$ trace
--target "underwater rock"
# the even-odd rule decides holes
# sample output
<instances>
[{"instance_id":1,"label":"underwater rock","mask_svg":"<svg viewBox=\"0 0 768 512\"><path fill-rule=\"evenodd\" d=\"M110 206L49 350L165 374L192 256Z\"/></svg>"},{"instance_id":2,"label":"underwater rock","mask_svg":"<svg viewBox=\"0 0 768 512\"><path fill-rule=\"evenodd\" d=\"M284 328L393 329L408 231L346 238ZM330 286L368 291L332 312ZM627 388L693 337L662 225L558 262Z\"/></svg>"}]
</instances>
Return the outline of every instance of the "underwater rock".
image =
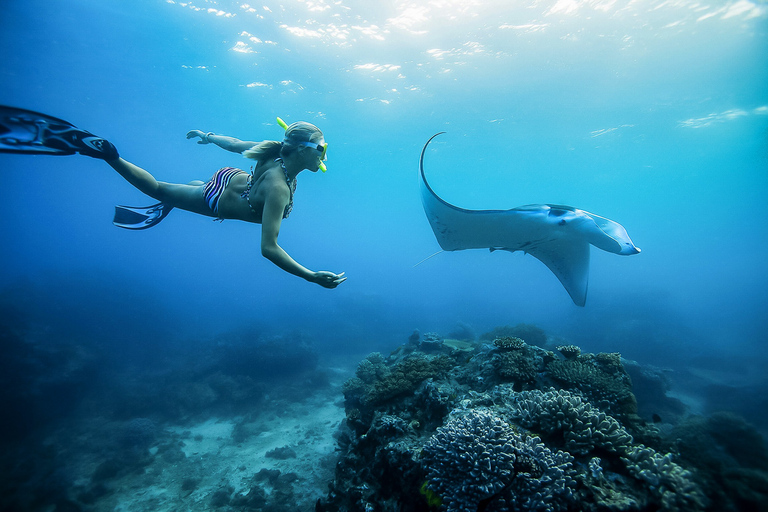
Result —
<instances>
[{"instance_id":1,"label":"underwater rock","mask_svg":"<svg viewBox=\"0 0 768 512\"><path fill-rule=\"evenodd\" d=\"M254 481L266 481L273 485L277 483L281 475L281 471L277 469L272 469L262 468L254 477Z\"/></svg>"},{"instance_id":2,"label":"underwater rock","mask_svg":"<svg viewBox=\"0 0 768 512\"><path fill-rule=\"evenodd\" d=\"M420 341L419 345L419 349L425 352L430 352L437 351L441 349L443 344L443 338L436 333L429 332L431 333L425 333Z\"/></svg>"},{"instance_id":3,"label":"underwater rock","mask_svg":"<svg viewBox=\"0 0 768 512\"><path fill-rule=\"evenodd\" d=\"M257 485L253 485L244 493L235 495L231 500L230 505L238 510L263 510L263 508L268 502L268 496L264 489Z\"/></svg>"},{"instance_id":4,"label":"underwater rock","mask_svg":"<svg viewBox=\"0 0 768 512\"><path fill-rule=\"evenodd\" d=\"M245 489L237 492L231 499L229 505L235 510L242 511L273 512L291 510L291 504L296 503L293 485L298 480L298 475L293 472L284 473L279 470L263 468L246 483ZM267 489L261 486L265 483L267 484Z\"/></svg>"},{"instance_id":5,"label":"underwater rock","mask_svg":"<svg viewBox=\"0 0 768 512\"><path fill-rule=\"evenodd\" d=\"M707 489L714 510L765 510L765 506L768 502L768 446L757 430L742 418L732 413L718 412L709 417L692 417L687 419L673 429L669 437L674 441L667 447L679 452L681 461L694 466L697 470L697 476L702 482L702 488Z\"/></svg>"},{"instance_id":6,"label":"underwater rock","mask_svg":"<svg viewBox=\"0 0 768 512\"><path fill-rule=\"evenodd\" d=\"M200 484L201 480L200 478L186 478L182 481L181 490L190 493L197 489L199 484Z\"/></svg>"},{"instance_id":7,"label":"underwater rock","mask_svg":"<svg viewBox=\"0 0 768 512\"><path fill-rule=\"evenodd\" d=\"M116 477L124 471L124 466L118 459L107 459L96 467L92 475L91 480L93 484L98 484Z\"/></svg>"},{"instance_id":8,"label":"underwater rock","mask_svg":"<svg viewBox=\"0 0 768 512\"><path fill-rule=\"evenodd\" d=\"M768 445L755 428L745 420L736 414L727 412L716 412L707 418L706 422L708 431L714 443L733 460L733 466L738 466L768 471Z\"/></svg>"},{"instance_id":9,"label":"underwater rock","mask_svg":"<svg viewBox=\"0 0 768 512\"><path fill-rule=\"evenodd\" d=\"M646 420L653 420L656 414L656 422L675 423L682 419L685 413L685 406L679 399L667 396L667 392L670 390L671 384L669 377L670 370L647 365L642 365L634 361L624 361L623 365L632 382L632 389L638 403L638 414Z\"/></svg>"},{"instance_id":10,"label":"underwater rock","mask_svg":"<svg viewBox=\"0 0 768 512\"><path fill-rule=\"evenodd\" d=\"M233 486L229 485L226 485L219 488L211 494L209 503L211 507L216 508L221 508L230 505L231 498L235 490Z\"/></svg>"},{"instance_id":11,"label":"underwater rock","mask_svg":"<svg viewBox=\"0 0 768 512\"><path fill-rule=\"evenodd\" d=\"M272 458L280 460L285 460L291 458L296 458L297 456L296 452L288 446L281 447L275 448L266 452L265 457Z\"/></svg>"},{"instance_id":12,"label":"underwater rock","mask_svg":"<svg viewBox=\"0 0 768 512\"><path fill-rule=\"evenodd\" d=\"M231 432L231 437L234 442L238 444L245 442L252 437L262 433L264 429L263 425L259 423L248 422L244 419L242 419L236 423Z\"/></svg>"}]
</instances>

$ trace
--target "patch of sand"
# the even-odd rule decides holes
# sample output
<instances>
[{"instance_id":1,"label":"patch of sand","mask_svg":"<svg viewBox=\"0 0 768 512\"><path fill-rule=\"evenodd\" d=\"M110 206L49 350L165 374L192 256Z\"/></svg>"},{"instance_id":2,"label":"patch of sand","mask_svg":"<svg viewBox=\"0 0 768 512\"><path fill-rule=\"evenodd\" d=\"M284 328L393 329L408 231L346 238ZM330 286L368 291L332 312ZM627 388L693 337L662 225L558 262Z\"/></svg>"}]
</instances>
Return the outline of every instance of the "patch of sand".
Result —
<instances>
[{"instance_id":1,"label":"patch of sand","mask_svg":"<svg viewBox=\"0 0 768 512\"><path fill-rule=\"evenodd\" d=\"M247 496L254 484L254 475L264 469L296 474L292 487L296 503L290 504L290 510L312 511L316 500L327 493L328 484L333 478L336 456L336 442L333 436L344 416L344 410L339 400L339 389L335 386L326 393L318 393L300 403L280 404L245 418L209 418L191 425L166 425L155 446L149 449L150 462L141 470L107 481L110 492L92 504L95 511L122 511L150 510L157 512L184 510L191 511L213 510L212 501L217 492L232 496L240 495ZM266 456L269 451L285 447L290 448L296 456L283 459ZM268 497L273 491L271 483L265 479L258 484ZM177 457L166 457L169 445L176 446ZM245 433L236 436L238 428Z\"/></svg>"}]
</instances>

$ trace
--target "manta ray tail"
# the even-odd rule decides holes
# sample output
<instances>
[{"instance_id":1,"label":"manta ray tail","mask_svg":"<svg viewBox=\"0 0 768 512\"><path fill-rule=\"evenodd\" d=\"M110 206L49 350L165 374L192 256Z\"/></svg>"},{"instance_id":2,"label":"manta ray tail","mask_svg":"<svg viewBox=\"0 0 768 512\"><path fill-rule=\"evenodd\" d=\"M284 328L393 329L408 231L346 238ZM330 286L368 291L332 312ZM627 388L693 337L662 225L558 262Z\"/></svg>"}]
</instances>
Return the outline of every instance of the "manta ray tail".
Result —
<instances>
[{"instance_id":1,"label":"manta ray tail","mask_svg":"<svg viewBox=\"0 0 768 512\"><path fill-rule=\"evenodd\" d=\"M426 261L439 254L445 251L441 250L423 259L414 265L413 266L412 268L414 268L418 266Z\"/></svg>"}]
</instances>

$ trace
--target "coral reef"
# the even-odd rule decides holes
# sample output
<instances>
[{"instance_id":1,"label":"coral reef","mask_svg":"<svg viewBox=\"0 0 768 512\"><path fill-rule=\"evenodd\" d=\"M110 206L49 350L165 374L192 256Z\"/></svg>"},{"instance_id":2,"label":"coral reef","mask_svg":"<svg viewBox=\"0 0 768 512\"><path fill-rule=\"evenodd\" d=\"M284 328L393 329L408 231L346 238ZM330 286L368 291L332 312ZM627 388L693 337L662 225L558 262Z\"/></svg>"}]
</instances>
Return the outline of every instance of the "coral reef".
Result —
<instances>
[{"instance_id":1,"label":"coral reef","mask_svg":"<svg viewBox=\"0 0 768 512\"><path fill-rule=\"evenodd\" d=\"M478 341L465 325L447 336L416 333L389 355L374 352L349 369L318 370L318 356L300 336L265 339L251 329L215 340L203 340L182 358L162 355L164 362L146 371L108 372L99 351L75 342L55 344L33 343L13 326L0 323L0 341L7 357L0 364L0 383L3 387L5 457L0 461L0 510L224 510L348 512L504 511L595 512L764 511L768 502L768 447L758 431L741 417L726 413L687 417L681 401L668 397L668 370L625 361L618 353L589 354L532 326L500 327ZM344 421L337 388L344 377ZM29 427L60 418L37 432ZM758 410L765 398L758 393L752 406Z\"/></svg>"},{"instance_id":2,"label":"coral reef","mask_svg":"<svg viewBox=\"0 0 768 512\"><path fill-rule=\"evenodd\" d=\"M486 340L490 341L497 338L508 337L516 337L524 340L527 344L541 347L545 347L547 343L547 333L540 328L534 325L521 323L514 326L501 326L481 335L479 340Z\"/></svg>"},{"instance_id":3,"label":"coral reef","mask_svg":"<svg viewBox=\"0 0 768 512\"><path fill-rule=\"evenodd\" d=\"M720 511L751 510L765 510L765 505L768 501L768 445L755 429L742 418L731 413L720 412L708 417L691 417L675 427L670 434L670 441L664 448L676 451L680 454L680 462L685 463L697 469L697 477L702 483L701 487L708 490L712 509Z\"/></svg>"},{"instance_id":4,"label":"coral reef","mask_svg":"<svg viewBox=\"0 0 768 512\"><path fill-rule=\"evenodd\" d=\"M569 452L582 455L588 454L599 447L602 451L617 452L624 452L633 441L632 437L618 421L604 412L598 410L580 396L565 390L550 389L546 392L535 390L521 392L514 397L511 417L523 427L544 433L548 439L557 444L562 440L565 447Z\"/></svg>"},{"instance_id":5,"label":"coral reef","mask_svg":"<svg viewBox=\"0 0 768 512\"><path fill-rule=\"evenodd\" d=\"M622 458L631 474L636 478L645 482L652 495L656 498L657 504L662 510L669 511L691 512L704 510L706 500L698 486L693 480L693 474L675 463L671 454L661 455L651 448L634 446L627 449L627 455Z\"/></svg>"},{"instance_id":6,"label":"coral reef","mask_svg":"<svg viewBox=\"0 0 768 512\"><path fill-rule=\"evenodd\" d=\"M517 350L522 349L525 345L525 341L518 337L506 336L494 339L493 343L497 348L505 350Z\"/></svg>"},{"instance_id":7,"label":"coral reef","mask_svg":"<svg viewBox=\"0 0 768 512\"><path fill-rule=\"evenodd\" d=\"M443 340L443 346L444 346L456 351L467 352L471 352L475 350L475 346L470 342L457 339L448 338Z\"/></svg>"},{"instance_id":8,"label":"coral reef","mask_svg":"<svg viewBox=\"0 0 768 512\"><path fill-rule=\"evenodd\" d=\"M619 354L588 354L565 360L553 360L547 366L548 375L567 389L576 389L583 393L592 401L620 415L637 414L637 404L631 388L631 381L628 375L623 369Z\"/></svg>"},{"instance_id":9,"label":"coral reef","mask_svg":"<svg viewBox=\"0 0 768 512\"><path fill-rule=\"evenodd\" d=\"M496 512L517 510L641 512L721 511L758 510L766 495L763 486L768 479L765 449L754 429L729 417L718 416L672 429L665 425L663 430L639 417L632 382L618 353L583 354L579 348L561 342L560 355L529 342L516 328L499 328L481 337L489 341L515 336L527 341L476 342L470 354L444 346L426 352L412 341L386 358L377 356L345 384L347 418L338 435L341 456L328 496L318 501L316 512L423 512L428 510ZM633 362L633 371L640 376L642 368ZM750 457L748 447L756 447L759 451Z\"/></svg>"},{"instance_id":10,"label":"coral reef","mask_svg":"<svg viewBox=\"0 0 768 512\"><path fill-rule=\"evenodd\" d=\"M574 359L578 357L581 353L581 349L577 346L573 345L560 345L555 348L567 359Z\"/></svg>"},{"instance_id":11,"label":"coral reef","mask_svg":"<svg viewBox=\"0 0 768 512\"><path fill-rule=\"evenodd\" d=\"M418 354L407 357L397 363L393 368L385 366L381 354L375 353L368 356L358 367L356 377L347 382L344 387L345 398L351 403L380 404L399 396L413 392L421 382L428 378L443 375L454 366L453 360L445 355L430 356L422 354Z\"/></svg>"},{"instance_id":12,"label":"coral reef","mask_svg":"<svg viewBox=\"0 0 768 512\"><path fill-rule=\"evenodd\" d=\"M569 454L559 451L554 453L543 445L538 438L516 431L500 418L485 410L472 410L462 416L452 419L432 436L423 449L422 460L427 472L429 485L445 504L447 512L478 510L482 503L487 511L500 510L526 510L530 511L549 510L555 503L569 500L576 482L570 478L572 458Z\"/></svg>"},{"instance_id":13,"label":"coral reef","mask_svg":"<svg viewBox=\"0 0 768 512\"><path fill-rule=\"evenodd\" d=\"M506 352L496 355L493 360L493 365L496 372L502 381L512 381L518 383L522 386L523 384L532 382L536 376L536 368L531 360L523 354L514 350L513 352Z\"/></svg>"},{"instance_id":14,"label":"coral reef","mask_svg":"<svg viewBox=\"0 0 768 512\"><path fill-rule=\"evenodd\" d=\"M385 365L383 356L378 351L370 354L358 364L356 371L356 377L366 383L372 383L376 380L382 378L387 370Z\"/></svg>"}]
</instances>

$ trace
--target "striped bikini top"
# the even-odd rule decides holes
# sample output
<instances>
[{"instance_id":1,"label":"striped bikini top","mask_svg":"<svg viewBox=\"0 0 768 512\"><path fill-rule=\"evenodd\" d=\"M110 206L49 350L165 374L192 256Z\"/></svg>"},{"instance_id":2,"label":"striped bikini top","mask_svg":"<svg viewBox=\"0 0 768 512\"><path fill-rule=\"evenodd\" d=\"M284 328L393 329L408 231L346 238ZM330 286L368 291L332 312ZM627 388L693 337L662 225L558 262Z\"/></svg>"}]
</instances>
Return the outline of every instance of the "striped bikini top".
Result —
<instances>
[{"instance_id":1,"label":"striped bikini top","mask_svg":"<svg viewBox=\"0 0 768 512\"><path fill-rule=\"evenodd\" d=\"M293 208L293 200L297 184L296 177L292 181L289 177L284 163L281 158L277 158L273 161L277 162L279 161L290 191L290 198L289 202L286 206L283 215L283 219L288 218ZM259 215L253 207L250 201L250 193L253 182L253 174L251 173L248 177L247 186L245 190L241 195L241 197L245 198L252 212Z\"/></svg>"}]
</instances>

